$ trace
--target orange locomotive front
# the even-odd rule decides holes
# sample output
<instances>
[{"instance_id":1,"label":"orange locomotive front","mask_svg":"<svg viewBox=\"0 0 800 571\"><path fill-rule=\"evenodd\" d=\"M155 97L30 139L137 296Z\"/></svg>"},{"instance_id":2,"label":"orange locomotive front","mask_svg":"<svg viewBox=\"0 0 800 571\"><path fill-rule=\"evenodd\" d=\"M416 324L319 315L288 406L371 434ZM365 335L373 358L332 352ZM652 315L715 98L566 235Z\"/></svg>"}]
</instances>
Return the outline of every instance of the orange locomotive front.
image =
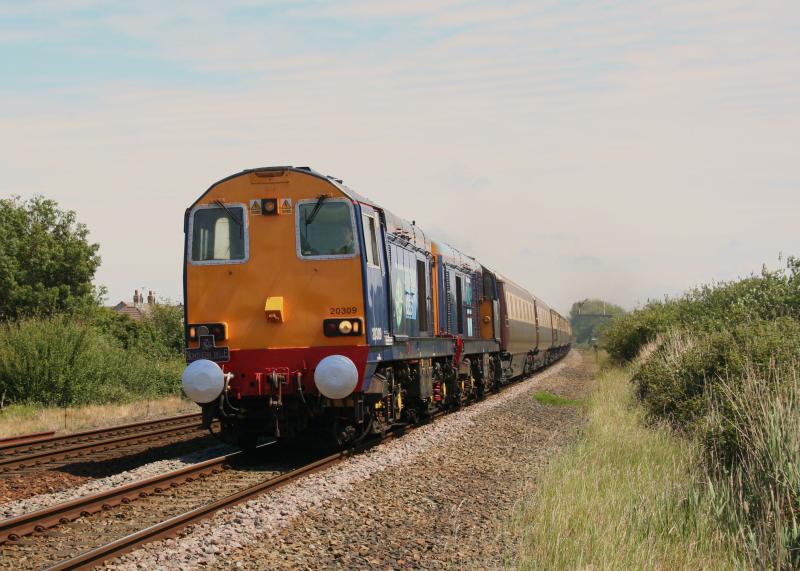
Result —
<instances>
[{"instance_id":1,"label":"orange locomotive front","mask_svg":"<svg viewBox=\"0 0 800 571\"><path fill-rule=\"evenodd\" d=\"M184 278L188 367L183 379L186 393L203 406L207 422L219 416L226 430L245 443L253 443L259 434L269 430L278 437L306 427L311 418L321 415L320 391L334 397L351 395L363 381L368 349L365 339L364 294L353 201L331 179L300 169L274 168L243 172L216 183L187 210L185 225L186 249ZM313 374L325 357L335 357L315 378ZM222 377L209 365L209 361L218 363Z\"/></svg>"}]
</instances>

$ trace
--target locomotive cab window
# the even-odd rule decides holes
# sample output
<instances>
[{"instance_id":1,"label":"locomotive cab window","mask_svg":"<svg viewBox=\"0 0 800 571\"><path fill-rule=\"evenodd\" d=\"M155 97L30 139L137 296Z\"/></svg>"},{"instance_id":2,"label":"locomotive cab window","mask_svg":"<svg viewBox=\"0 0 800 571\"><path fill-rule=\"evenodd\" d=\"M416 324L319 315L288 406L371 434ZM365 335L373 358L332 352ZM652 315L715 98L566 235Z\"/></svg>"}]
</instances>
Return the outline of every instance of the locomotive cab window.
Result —
<instances>
[{"instance_id":1,"label":"locomotive cab window","mask_svg":"<svg viewBox=\"0 0 800 571\"><path fill-rule=\"evenodd\" d=\"M363 222L364 237L366 254L366 260L369 265L376 267L380 267L380 261L377 236L378 236L375 218L374 216L364 214L362 218Z\"/></svg>"},{"instance_id":2,"label":"locomotive cab window","mask_svg":"<svg viewBox=\"0 0 800 571\"><path fill-rule=\"evenodd\" d=\"M192 264L207 264L240 263L246 261L248 253L247 238L247 222L243 205L233 205L219 203L197 207L191 217L189 236L191 247L190 253Z\"/></svg>"},{"instance_id":3,"label":"locomotive cab window","mask_svg":"<svg viewBox=\"0 0 800 571\"><path fill-rule=\"evenodd\" d=\"M325 259L353 257L356 253L356 242L354 238L354 227L351 203L345 199L328 199L324 197L300 202L297 209L297 241L298 253L301 258L321 258Z\"/></svg>"}]
</instances>

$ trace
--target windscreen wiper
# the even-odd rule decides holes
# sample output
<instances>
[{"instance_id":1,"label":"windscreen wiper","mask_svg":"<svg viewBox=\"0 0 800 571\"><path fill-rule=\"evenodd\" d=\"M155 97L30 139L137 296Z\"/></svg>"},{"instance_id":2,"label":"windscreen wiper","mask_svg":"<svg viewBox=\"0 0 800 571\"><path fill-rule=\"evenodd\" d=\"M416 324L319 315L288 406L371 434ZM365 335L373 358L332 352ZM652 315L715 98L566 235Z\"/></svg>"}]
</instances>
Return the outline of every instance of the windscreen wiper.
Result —
<instances>
[{"instance_id":1,"label":"windscreen wiper","mask_svg":"<svg viewBox=\"0 0 800 571\"><path fill-rule=\"evenodd\" d=\"M328 195L322 193L318 198L317 202L314 208L310 214L305 221L306 225L310 225L313 221L315 217L318 213L321 207L324 200L328 198Z\"/></svg>"},{"instance_id":2,"label":"windscreen wiper","mask_svg":"<svg viewBox=\"0 0 800 571\"><path fill-rule=\"evenodd\" d=\"M240 230L240 238L243 238L243 223L235 217L231 211L226 207L222 201L218 199L213 202L224 210L228 217L238 225Z\"/></svg>"}]
</instances>

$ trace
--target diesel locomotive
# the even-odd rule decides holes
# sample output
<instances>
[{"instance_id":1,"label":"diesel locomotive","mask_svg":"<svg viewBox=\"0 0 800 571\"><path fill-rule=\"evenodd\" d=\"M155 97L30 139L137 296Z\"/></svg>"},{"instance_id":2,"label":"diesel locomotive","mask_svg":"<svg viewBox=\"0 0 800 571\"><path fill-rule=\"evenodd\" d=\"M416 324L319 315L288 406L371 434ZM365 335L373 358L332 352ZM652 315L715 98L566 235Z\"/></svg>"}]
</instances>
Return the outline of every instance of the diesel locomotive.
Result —
<instances>
[{"instance_id":1,"label":"diesel locomotive","mask_svg":"<svg viewBox=\"0 0 800 571\"><path fill-rule=\"evenodd\" d=\"M218 418L223 437L252 448L261 436L287 439L310 434L324 434L343 445L401 423L419 423L439 411L457 408L511 381L550 364L568 352L571 339L570 322L524 288L453 247L432 238L412 222L400 218L336 180L306 167L279 166L245 170L215 183L185 211L184 297L187 366L181 378L185 394L201 406L206 427Z\"/></svg>"}]
</instances>

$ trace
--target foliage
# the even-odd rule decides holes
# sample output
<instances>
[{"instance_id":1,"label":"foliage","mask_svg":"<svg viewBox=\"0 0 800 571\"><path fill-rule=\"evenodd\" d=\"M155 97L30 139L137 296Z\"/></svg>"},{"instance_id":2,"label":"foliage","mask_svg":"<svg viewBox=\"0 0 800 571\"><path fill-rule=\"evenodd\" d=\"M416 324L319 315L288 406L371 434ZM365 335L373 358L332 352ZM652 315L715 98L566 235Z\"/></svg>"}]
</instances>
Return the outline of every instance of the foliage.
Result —
<instances>
[{"instance_id":1,"label":"foliage","mask_svg":"<svg viewBox=\"0 0 800 571\"><path fill-rule=\"evenodd\" d=\"M692 430L704 417L709 409L706 389L723 379L737 379L749 367L765 375L776 363L786 362L797 356L800 345L800 322L790 318L781 318L773 321L762 320L734 325L728 328L703 334L694 334L678 329L660 337L655 349L643 361L633 377L639 396L652 419L665 420L681 430Z\"/></svg>"},{"instance_id":2,"label":"foliage","mask_svg":"<svg viewBox=\"0 0 800 571\"><path fill-rule=\"evenodd\" d=\"M700 446L702 478L693 489L696 500L711 504L718 520L735 535L750 568L794 569L800 567L800 400L800 264L790 257L785 269L722 284L697 288L677 299L654 302L614 322L605 333L604 341L609 352L617 361L633 361L633 385L650 422L668 422Z\"/></svg>"},{"instance_id":3,"label":"foliage","mask_svg":"<svg viewBox=\"0 0 800 571\"><path fill-rule=\"evenodd\" d=\"M167 356L173 353L183 353L184 345L183 310L181 306L165 304L149 306L148 313L138 322L109 308L101 307L86 308L73 316L78 320L114 338L125 349L136 349L158 356Z\"/></svg>"},{"instance_id":4,"label":"foliage","mask_svg":"<svg viewBox=\"0 0 800 571\"><path fill-rule=\"evenodd\" d=\"M566 398L555 394L544 391L536 391L534 394L534 399L541 404L553 406L575 406L580 405L582 401L575 399Z\"/></svg>"},{"instance_id":5,"label":"foliage","mask_svg":"<svg viewBox=\"0 0 800 571\"><path fill-rule=\"evenodd\" d=\"M701 455L697 443L679 438L667 431L651 430L642 424L642 409L634 406L633 389L626 371L617 368L606 372L599 377L595 388L585 401L587 421L580 438L552 460L537 478L532 492L521 500L513 519L513 531L519 540L518 569L731 569L737 566L736 537L716 524L713 501L694 492L695 478L694 469Z\"/></svg>"},{"instance_id":6,"label":"foliage","mask_svg":"<svg viewBox=\"0 0 800 571\"><path fill-rule=\"evenodd\" d=\"M603 344L613 359L619 363L633 360L646 344L655 340L658 335L677 328L687 329L697 334L718 331L742 324L788 317L800 320L800 260L789 257L784 270L770 271L763 269L760 275L752 276L736 281L698 287L677 298L650 302L641 308L613 321L603 333Z\"/></svg>"},{"instance_id":7,"label":"foliage","mask_svg":"<svg viewBox=\"0 0 800 571\"><path fill-rule=\"evenodd\" d=\"M626 313L622 307L597 299L587 299L583 301L573 303L570 312L570 317L575 343L584 344L590 343L593 338L598 338L601 332L614 317L620 316Z\"/></svg>"},{"instance_id":8,"label":"foliage","mask_svg":"<svg viewBox=\"0 0 800 571\"><path fill-rule=\"evenodd\" d=\"M748 364L743 375L723 380L713 386L709 394L711 405L704 436L708 489L706 494L715 500L722 520L736 533L741 544L746 546L751 568L796 569L800 567L800 376L800 357L776 363L766 369Z\"/></svg>"},{"instance_id":9,"label":"foliage","mask_svg":"<svg viewBox=\"0 0 800 571\"><path fill-rule=\"evenodd\" d=\"M100 262L98 253L99 245L88 242L88 228L77 221L75 212L60 210L56 202L38 196L24 201L17 197L0 200L0 321L28 316L48 316L88 304L97 304L92 280Z\"/></svg>"},{"instance_id":10,"label":"foliage","mask_svg":"<svg viewBox=\"0 0 800 571\"><path fill-rule=\"evenodd\" d=\"M148 351L140 342L127 348L120 340L94 326L62 316L44 318L30 318L0 325L0 391L5 402L66 405L129 400L136 397L178 394L180 389L178 380L184 363L180 354L175 351Z\"/></svg>"}]
</instances>

